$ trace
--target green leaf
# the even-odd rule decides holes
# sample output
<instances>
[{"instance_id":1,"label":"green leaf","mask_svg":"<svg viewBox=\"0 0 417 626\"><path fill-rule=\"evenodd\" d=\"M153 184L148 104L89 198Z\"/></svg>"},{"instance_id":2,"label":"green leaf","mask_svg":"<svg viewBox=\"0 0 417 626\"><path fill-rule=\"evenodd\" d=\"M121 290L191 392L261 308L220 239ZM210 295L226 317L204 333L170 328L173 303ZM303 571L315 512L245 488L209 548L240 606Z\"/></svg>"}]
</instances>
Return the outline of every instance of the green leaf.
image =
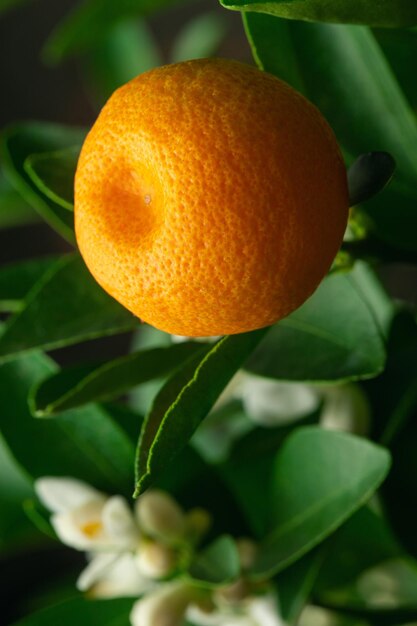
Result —
<instances>
[{"instance_id":1,"label":"green leaf","mask_svg":"<svg viewBox=\"0 0 417 626\"><path fill-rule=\"evenodd\" d=\"M7 321L0 336L0 361L9 359L37 348L53 349L89 339L125 332L134 328L139 324L137 319L102 290L94 280L78 255L74 254L63 257L45 274L29 293L22 308Z\"/></svg>"},{"instance_id":2,"label":"green leaf","mask_svg":"<svg viewBox=\"0 0 417 626\"><path fill-rule=\"evenodd\" d=\"M45 59L51 63L56 63L71 55L84 52L103 40L115 26L119 22L127 18L146 16L166 7L176 5L182 0L119 0L115 2L111 0L85 0L81 5L77 6L63 22L57 27L48 40L43 52Z\"/></svg>"},{"instance_id":3,"label":"green leaf","mask_svg":"<svg viewBox=\"0 0 417 626\"><path fill-rule=\"evenodd\" d=\"M4 172L0 168L0 229L9 228L33 223L39 220L39 216L29 204L23 199L10 182L4 175Z\"/></svg>"},{"instance_id":4,"label":"green leaf","mask_svg":"<svg viewBox=\"0 0 417 626\"><path fill-rule=\"evenodd\" d=\"M73 215L67 210L41 193L29 176L24 168L25 160L33 154L48 153L82 144L86 131L76 128L38 122L30 122L10 126L4 131L0 147L0 154L3 161L5 174L25 201L32 206L47 223L72 244L75 240L73 229Z\"/></svg>"},{"instance_id":5,"label":"green leaf","mask_svg":"<svg viewBox=\"0 0 417 626\"><path fill-rule=\"evenodd\" d=\"M370 307L363 295L356 277L362 271L359 266L350 273L339 273L328 276L309 300L296 311L273 327L267 337L260 345L244 366L250 371L263 376L285 380L318 381L352 380L374 376L382 370L385 362L385 350L380 328Z\"/></svg>"},{"instance_id":6,"label":"green leaf","mask_svg":"<svg viewBox=\"0 0 417 626\"><path fill-rule=\"evenodd\" d=\"M66 209L73 210L74 198L74 180L75 172L81 146L77 146L58 151L35 154L28 156L24 163L24 168L29 177L39 190L47 199L52 201Z\"/></svg>"},{"instance_id":7,"label":"green leaf","mask_svg":"<svg viewBox=\"0 0 417 626\"><path fill-rule=\"evenodd\" d=\"M394 181L386 190L361 207L370 218L372 228L381 239L408 250L417 250L417 242L413 234L417 225L416 195L414 190L417 183L417 124L413 112L373 34L367 28L338 25L314 24L286 21L270 15L246 13L243 19L255 59L261 68L285 80L315 103L330 123L345 151L353 155L374 151L386 151L393 155L398 167Z\"/></svg>"},{"instance_id":8,"label":"green leaf","mask_svg":"<svg viewBox=\"0 0 417 626\"><path fill-rule=\"evenodd\" d=\"M347 173L350 205L352 206L368 200L378 194L390 181L394 173L396 166L393 158L388 152L369 152L359 156L349 168Z\"/></svg>"},{"instance_id":9,"label":"green leaf","mask_svg":"<svg viewBox=\"0 0 417 626\"><path fill-rule=\"evenodd\" d=\"M27 396L31 387L57 370L55 363L47 357L39 353L0 366L0 401L2 408L0 415L0 423L3 435L13 455L19 464L34 478L50 475L70 476L84 480L106 491L112 490L123 493L130 493L134 458L134 452L132 444L124 432L101 407L94 405L67 413L53 420L36 420L30 414L27 402Z\"/></svg>"},{"instance_id":10,"label":"green leaf","mask_svg":"<svg viewBox=\"0 0 417 626\"><path fill-rule=\"evenodd\" d=\"M221 586L237 579L240 573L240 562L236 544L232 537L225 535L219 538L202 551L198 553L191 564L188 574L194 582L206 587L212 587Z\"/></svg>"},{"instance_id":11,"label":"green leaf","mask_svg":"<svg viewBox=\"0 0 417 626\"><path fill-rule=\"evenodd\" d=\"M91 626L93 623L101 626L126 626L129 622L129 614L131 610L133 602L131 599L98 600L94 601L79 597L45 609L33 614L14 624L14 626L56 626L58 623L61 626L74 626L75 622L78 626Z\"/></svg>"},{"instance_id":12,"label":"green leaf","mask_svg":"<svg viewBox=\"0 0 417 626\"><path fill-rule=\"evenodd\" d=\"M162 64L162 58L156 42L151 31L144 20L140 20L136 18L122 21L114 26L99 42L88 51L83 62L83 66L89 86L89 91L93 91L96 100L101 107L116 89L138 75L144 72Z\"/></svg>"},{"instance_id":13,"label":"green leaf","mask_svg":"<svg viewBox=\"0 0 417 626\"><path fill-rule=\"evenodd\" d=\"M226 34L226 25L224 20L221 15L213 12L207 12L196 16L184 26L178 35L174 43L171 53L171 61L175 63L191 59L211 57L215 54Z\"/></svg>"},{"instance_id":14,"label":"green leaf","mask_svg":"<svg viewBox=\"0 0 417 626\"><path fill-rule=\"evenodd\" d=\"M31 0L0 0L0 15L8 10L12 9L23 4L27 4Z\"/></svg>"},{"instance_id":15,"label":"green leaf","mask_svg":"<svg viewBox=\"0 0 417 626\"><path fill-rule=\"evenodd\" d=\"M394 29L379 29L374 31L375 36L390 64L396 77L413 109L417 111L417 85L415 79L415 72L413 66L413 60L417 54L417 29L400 30Z\"/></svg>"},{"instance_id":16,"label":"green leaf","mask_svg":"<svg viewBox=\"0 0 417 626\"><path fill-rule=\"evenodd\" d=\"M385 561L402 555L402 550L393 535L385 519L379 514L367 506L358 511L329 539L324 561L320 570L319 577L315 587L315 596L322 598L328 590L341 587L355 581L364 571Z\"/></svg>"},{"instance_id":17,"label":"green leaf","mask_svg":"<svg viewBox=\"0 0 417 626\"><path fill-rule=\"evenodd\" d=\"M276 458L271 508L271 524L274 529L267 537L262 545L259 555L251 574L257 579L279 572L305 554L332 533L370 497L386 476L390 465L390 456L386 450L361 438L334 431L328 431L315 427L305 427L299 429L287 439Z\"/></svg>"},{"instance_id":18,"label":"green leaf","mask_svg":"<svg viewBox=\"0 0 417 626\"><path fill-rule=\"evenodd\" d=\"M312 592L313 587L316 581L323 559L323 550L317 550L308 554L281 573L275 579L275 584L279 600L280 612L283 619L288 626L296 625L301 612L308 600Z\"/></svg>"},{"instance_id":19,"label":"green leaf","mask_svg":"<svg viewBox=\"0 0 417 626\"><path fill-rule=\"evenodd\" d=\"M262 329L249 333L224 337L213 346L203 348L202 353L190 359L163 387L156 398L150 412L145 419L138 446L136 470L136 485L135 496L139 495L162 470L179 454L201 422L211 409L221 392L261 339L269 329Z\"/></svg>"},{"instance_id":20,"label":"green leaf","mask_svg":"<svg viewBox=\"0 0 417 626\"><path fill-rule=\"evenodd\" d=\"M163 348L156 348L131 354L97 366L88 366L66 369L43 381L37 387L33 389L30 398L30 404L35 415L39 417L52 415L90 402L106 400L119 396L134 386L166 375L195 353L201 350L201 346L194 342L187 342Z\"/></svg>"},{"instance_id":21,"label":"green leaf","mask_svg":"<svg viewBox=\"0 0 417 626\"><path fill-rule=\"evenodd\" d=\"M408 0L380 0L376 3L371 0L220 0L221 4L227 8L244 11L257 11L288 19L351 24L362 24L383 27L392 27L411 26L417 23L417 6Z\"/></svg>"},{"instance_id":22,"label":"green leaf","mask_svg":"<svg viewBox=\"0 0 417 626\"><path fill-rule=\"evenodd\" d=\"M19 310L26 295L34 285L56 261L56 257L43 257L35 259L16 263L4 266L0 270L0 312L13 312Z\"/></svg>"}]
</instances>

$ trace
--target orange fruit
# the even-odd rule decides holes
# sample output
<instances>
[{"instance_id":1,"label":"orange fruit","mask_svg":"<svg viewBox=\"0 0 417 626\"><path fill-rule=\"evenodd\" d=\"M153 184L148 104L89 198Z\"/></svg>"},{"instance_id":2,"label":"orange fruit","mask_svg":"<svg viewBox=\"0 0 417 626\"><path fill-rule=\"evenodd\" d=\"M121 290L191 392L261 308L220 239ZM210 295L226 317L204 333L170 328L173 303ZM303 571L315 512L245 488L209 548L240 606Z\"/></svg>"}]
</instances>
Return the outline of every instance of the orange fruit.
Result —
<instances>
[{"instance_id":1,"label":"orange fruit","mask_svg":"<svg viewBox=\"0 0 417 626\"><path fill-rule=\"evenodd\" d=\"M342 241L348 215L348 194L345 168L334 135L319 111L307 100L279 79L248 65L225 59L202 59L165 66L144 73L117 90L107 102L84 143L77 169L75 187L75 229L80 251L93 276L107 292L145 322L172 334L202 336L239 333L271 325L301 305L312 293L327 272Z\"/></svg>"}]
</instances>

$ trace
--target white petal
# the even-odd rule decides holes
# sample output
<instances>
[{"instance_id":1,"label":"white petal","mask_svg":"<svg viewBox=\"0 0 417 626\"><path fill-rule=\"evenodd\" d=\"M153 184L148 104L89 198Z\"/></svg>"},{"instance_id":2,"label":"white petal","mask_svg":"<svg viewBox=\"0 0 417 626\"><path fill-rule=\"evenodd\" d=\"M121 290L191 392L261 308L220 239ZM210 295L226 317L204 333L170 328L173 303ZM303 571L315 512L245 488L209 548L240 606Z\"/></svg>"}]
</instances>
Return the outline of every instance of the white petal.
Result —
<instances>
[{"instance_id":1,"label":"white petal","mask_svg":"<svg viewBox=\"0 0 417 626\"><path fill-rule=\"evenodd\" d=\"M133 556L130 554L111 553L96 555L81 575L78 582L78 588L82 590L89 588L91 597L98 598L103 598L139 596L153 590L155 586L154 582L140 575L135 564Z\"/></svg>"},{"instance_id":2,"label":"white petal","mask_svg":"<svg viewBox=\"0 0 417 626\"><path fill-rule=\"evenodd\" d=\"M90 501L82 506L69 512L59 513L51 517L51 522L60 540L67 545L82 550L90 550L98 547L109 547L109 541L104 532L102 521L102 511L104 506L105 500Z\"/></svg>"},{"instance_id":3,"label":"white petal","mask_svg":"<svg viewBox=\"0 0 417 626\"><path fill-rule=\"evenodd\" d=\"M75 479L67 478L44 477L35 481L35 490L40 500L47 508L53 512L58 513L64 512L81 506L89 501L104 498L103 494L84 482Z\"/></svg>"},{"instance_id":4,"label":"white petal","mask_svg":"<svg viewBox=\"0 0 417 626\"><path fill-rule=\"evenodd\" d=\"M109 542L127 548L135 549L139 540L139 530L137 526L132 512L128 505L127 501L121 496L113 496L107 500L103 508L102 515L102 521L105 532L109 539Z\"/></svg>"},{"instance_id":5,"label":"white petal","mask_svg":"<svg viewBox=\"0 0 417 626\"><path fill-rule=\"evenodd\" d=\"M94 585L97 581L106 576L108 571L120 557L120 553L100 553L102 554L93 555L90 561L78 578L76 583L77 587L80 591L85 591Z\"/></svg>"},{"instance_id":6,"label":"white petal","mask_svg":"<svg viewBox=\"0 0 417 626\"><path fill-rule=\"evenodd\" d=\"M247 607L247 613L253 620L255 626L286 626L279 613L276 599L271 595L259 597L249 600Z\"/></svg>"},{"instance_id":7,"label":"white petal","mask_svg":"<svg viewBox=\"0 0 417 626\"><path fill-rule=\"evenodd\" d=\"M225 610L215 610L211 612L202 611L197 605L190 605L187 610L186 615L187 620L196 626L257 626L250 617L244 614L234 614L231 609L227 611Z\"/></svg>"},{"instance_id":8,"label":"white petal","mask_svg":"<svg viewBox=\"0 0 417 626\"><path fill-rule=\"evenodd\" d=\"M155 591L146 596L134 604L130 617L132 626L181 626L183 621L188 604L193 600L196 593L196 590L180 582L165 584Z\"/></svg>"},{"instance_id":9,"label":"white petal","mask_svg":"<svg viewBox=\"0 0 417 626\"><path fill-rule=\"evenodd\" d=\"M313 411L319 406L320 400L319 392L311 386L299 383L284 383L252 375L247 377L241 393L245 411L252 420L265 426L274 426L292 422Z\"/></svg>"}]
</instances>

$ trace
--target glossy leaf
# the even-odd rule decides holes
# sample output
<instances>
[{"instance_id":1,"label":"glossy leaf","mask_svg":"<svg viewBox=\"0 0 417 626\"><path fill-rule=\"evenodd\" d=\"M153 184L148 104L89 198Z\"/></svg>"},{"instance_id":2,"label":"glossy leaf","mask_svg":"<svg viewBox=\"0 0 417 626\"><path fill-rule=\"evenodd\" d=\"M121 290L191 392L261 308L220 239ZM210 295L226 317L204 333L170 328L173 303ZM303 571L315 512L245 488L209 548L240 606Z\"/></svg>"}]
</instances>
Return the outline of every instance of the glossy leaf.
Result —
<instances>
[{"instance_id":1,"label":"glossy leaf","mask_svg":"<svg viewBox=\"0 0 417 626\"><path fill-rule=\"evenodd\" d=\"M163 387L156 398L150 412L145 419L138 447L136 471L136 496L140 494L159 473L179 454L201 422L213 406L217 398L230 380L269 329L262 329L249 333L224 337L213 346L205 347L200 355L191 358Z\"/></svg>"},{"instance_id":2,"label":"glossy leaf","mask_svg":"<svg viewBox=\"0 0 417 626\"><path fill-rule=\"evenodd\" d=\"M318 549L308 554L281 573L275 579L275 583L279 600L280 612L283 619L288 626L295 626L298 622L299 617L302 610L309 600L323 560L323 550Z\"/></svg>"},{"instance_id":3,"label":"glossy leaf","mask_svg":"<svg viewBox=\"0 0 417 626\"><path fill-rule=\"evenodd\" d=\"M206 548L197 554L190 567L188 574L194 582L206 587L221 586L237 579L240 573L240 565L239 556L235 542L231 537L224 535L216 540Z\"/></svg>"},{"instance_id":4,"label":"glossy leaf","mask_svg":"<svg viewBox=\"0 0 417 626\"><path fill-rule=\"evenodd\" d=\"M81 145L86 131L76 128L38 122L17 124L9 127L4 131L2 141L0 145L0 153L3 161L5 174L25 201L29 203L40 215L47 222L60 234L70 242L74 243L73 222L73 217L71 213L55 202L44 196L28 175L24 168L24 163L30 155L60 150L77 145Z\"/></svg>"},{"instance_id":5,"label":"glossy leaf","mask_svg":"<svg viewBox=\"0 0 417 626\"><path fill-rule=\"evenodd\" d=\"M71 476L81 479L106 491L115 491L130 494L134 456L133 447L128 437L103 409L95 405L67 413L53 420L36 420L31 416L27 402L27 397L31 387L57 370L55 362L40 353L36 353L0 366L0 400L1 404L0 421L3 435L13 455L20 465L34 478L48 475Z\"/></svg>"},{"instance_id":6,"label":"glossy leaf","mask_svg":"<svg viewBox=\"0 0 417 626\"><path fill-rule=\"evenodd\" d=\"M367 201L381 191L390 182L395 170L395 161L389 153L383 152L369 152L358 157L354 163L348 169L348 178L349 198L351 206Z\"/></svg>"},{"instance_id":7,"label":"glossy leaf","mask_svg":"<svg viewBox=\"0 0 417 626\"><path fill-rule=\"evenodd\" d=\"M45 380L31 392L30 402L33 411L36 416L49 416L90 402L106 400L119 396L134 386L166 375L195 353L201 350L201 346L195 342L187 342L164 348L157 348L135 353L95 366L88 366L65 369Z\"/></svg>"},{"instance_id":8,"label":"glossy leaf","mask_svg":"<svg viewBox=\"0 0 417 626\"><path fill-rule=\"evenodd\" d=\"M2 170L0 168L0 229L14 227L33 223L39 220L39 216L36 212L22 197L13 186L8 179L6 179Z\"/></svg>"},{"instance_id":9,"label":"glossy leaf","mask_svg":"<svg viewBox=\"0 0 417 626\"><path fill-rule=\"evenodd\" d=\"M417 183L417 162L414 156L417 150L417 125L415 117L383 53L371 31L367 28L339 25L313 24L286 21L270 15L249 12L244 15L245 26L255 59L260 67L289 82L317 105L329 122L343 148L353 156L371 151L388 151L395 158L398 168L394 181L382 193L362 207L372 220L371 224L378 237L405 249L417 250L417 242L413 234L417 226L417 213L414 189Z\"/></svg>"},{"instance_id":10,"label":"glossy leaf","mask_svg":"<svg viewBox=\"0 0 417 626\"><path fill-rule=\"evenodd\" d=\"M339 273L328 276L309 300L296 311L273 327L267 338L262 342L244 367L255 374L279 379L322 381L349 380L374 376L382 370L385 360L385 350L380 328L356 278L362 272L359 266L350 273Z\"/></svg>"},{"instance_id":11,"label":"glossy leaf","mask_svg":"<svg viewBox=\"0 0 417 626\"><path fill-rule=\"evenodd\" d=\"M86 51L104 38L115 26L119 22L126 18L146 16L161 9L177 4L181 0L119 0L115 2L111 0L85 0L82 4L76 7L70 14L53 32L44 49L44 58L51 63L56 63L71 55Z\"/></svg>"},{"instance_id":12,"label":"glossy leaf","mask_svg":"<svg viewBox=\"0 0 417 626\"><path fill-rule=\"evenodd\" d=\"M17 311L21 306L27 294L34 285L51 267L56 261L56 257L42 257L40 258L11 264L4 266L0 269L0 311L10 312Z\"/></svg>"},{"instance_id":13,"label":"glossy leaf","mask_svg":"<svg viewBox=\"0 0 417 626\"><path fill-rule=\"evenodd\" d=\"M80 146L59 150L59 151L34 154L27 157L24 163L24 169L32 181L41 193L48 199L68 210L73 210L74 196L74 179L76 167L80 150Z\"/></svg>"},{"instance_id":14,"label":"glossy leaf","mask_svg":"<svg viewBox=\"0 0 417 626\"><path fill-rule=\"evenodd\" d=\"M91 600L84 598L79 597L72 599L32 614L13 625L15 626L58 626L74 626L75 622L79 626L89 626L96 624L102 626L126 626L129 622L129 615L133 603L132 599Z\"/></svg>"},{"instance_id":15,"label":"glossy leaf","mask_svg":"<svg viewBox=\"0 0 417 626\"><path fill-rule=\"evenodd\" d=\"M252 572L256 579L279 572L309 551L333 532L369 498L386 476L390 465L390 456L386 450L361 438L334 431L327 431L313 426L299 429L287 439L276 458L272 490L271 526L275 529L265 539Z\"/></svg>"},{"instance_id":16,"label":"glossy leaf","mask_svg":"<svg viewBox=\"0 0 417 626\"><path fill-rule=\"evenodd\" d=\"M57 348L97 337L121 333L135 328L138 324L138 320L103 291L94 280L78 255L67 255L58 261L41 279L29 293L22 308L7 321L0 336L0 362L37 348Z\"/></svg>"},{"instance_id":17,"label":"glossy leaf","mask_svg":"<svg viewBox=\"0 0 417 626\"><path fill-rule=\"evenodd\" d=\"M210 57L215 54L223 39L226 33L226 26L222 16L213 12L209 12L198 15L186 24L179 33L174 43L171 54L171 61L175 63L191 59Z\"/></svg>"},{"instance_id":18,"label":"glossy leaf","mask_svg":"<svg viewBox=\"0 0 417 626\"><path fill-rule=\"evenodd\" d=\"M288 19L351 24L363 24L372 26L389 27L411 26L417 24L417 7L407 0L381 0L376 3L371 0L271 0L220 0L221 4L227 8L246 11L257 11Z\"/></svg>"}]
</instances>

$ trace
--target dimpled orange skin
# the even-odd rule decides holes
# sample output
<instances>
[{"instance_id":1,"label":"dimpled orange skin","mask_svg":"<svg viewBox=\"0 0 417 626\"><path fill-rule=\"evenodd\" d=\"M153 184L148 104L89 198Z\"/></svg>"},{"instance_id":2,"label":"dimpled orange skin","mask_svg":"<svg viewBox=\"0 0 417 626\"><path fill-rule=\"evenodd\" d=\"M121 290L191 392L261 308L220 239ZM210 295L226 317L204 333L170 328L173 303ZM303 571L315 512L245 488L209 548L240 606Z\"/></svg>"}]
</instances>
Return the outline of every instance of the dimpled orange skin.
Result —
<instances>
[{"instance_id":1,"label":"dimpled orange skin","mask_svg":"<svg viewBox=\"0 0 417 626\"><path fill-rule=\"evenodd\" d=\"M285 83L251 66L225 59L203 59L161 67L144 73L117 90L107 102L84 143L77 170L75 188L75 222L78 245L90 272L107 292L145 322L172 334L195 336L234 334L271 325L301 305L312 293L327 272L343 238L348 212L348 194L345 168L334 135L317 109Z\"/></svg>"}]
</instances>

